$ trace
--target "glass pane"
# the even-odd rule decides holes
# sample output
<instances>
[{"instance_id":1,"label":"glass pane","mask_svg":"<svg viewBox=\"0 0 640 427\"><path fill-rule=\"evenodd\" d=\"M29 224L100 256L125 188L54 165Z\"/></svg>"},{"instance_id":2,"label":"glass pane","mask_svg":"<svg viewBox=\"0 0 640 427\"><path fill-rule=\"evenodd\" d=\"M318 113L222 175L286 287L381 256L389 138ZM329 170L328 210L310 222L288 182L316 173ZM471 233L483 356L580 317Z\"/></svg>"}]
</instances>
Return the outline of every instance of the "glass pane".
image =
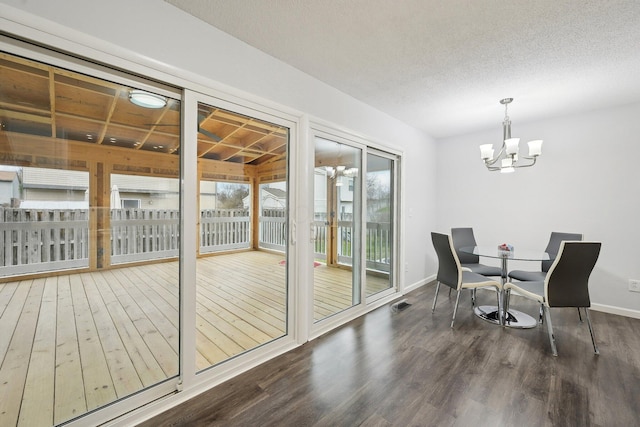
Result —
<instances>
[{"instance_id":1,"label":"glass pane","mask_svg":"<svg viewBox=\"0 0 640 427\"><path fill-rule=\"evenodd\" d=\"M361 160L361 150L336 142L320 138L315 138L314 209L314 320L318 321L360 303L360 289L359 268L360 256L359 233L361 196L358 177Z\"/></svg>"},{"instance_id":2,"label":"glass pane","mask_svg":"<svg viewBox=\"0 0 640 427\"><path fill-rule=\"evenodd\" d=\"M379 292L392 287L393 243L394 198L393 191L393 160L369 153L367 153L367 169L366 184L367 188L366 237L366 276L365 295L368 297Z\"/></svg>"},{"instance_id":3,"label":"glass pane","mask_svg":"<svg viewBox=\"0 0 640 427\"><path fill-rule=\"evenodd\" d=\"M259 246L262 248L284 251L286 243L286 231L285 227L286 221L286 182L281 181L264 184L259 184L259 210L260 233Z\"/></svg>"},{"instance_id":4,"label":"glass pane","mask_svg":"<svg viewBox=\"0 0 640 427\"><path fill-rule=\"evenodd\" d=\"M0 313L0 394L2 398L0 425L48 426L62 423L179 375L179 350L178 199L180 124L180 101L150 94L162 104L153 109L133 104L130 95L134 88L6 54L0 54Z\"/></svg>"},{"instance_id":5,"label":"glass pane","mask_svg":"<svg viewBox=\"0 0 640 427\"><path fill-rule=\"evenodd\" d=\"M196 304L196 366L198 371L202 371L285 335L287 331L286 225L287 221L287 149L289 129L261 120L200 103L198 107L199 126L198 143L200 195L199 254L197 265Z\"/></svg>"},{"instance_id":6,"label":"glass pane","mask_svg":"<svg viewBox=\"0 0 640 427\"><path fill-rule=\"evenodd\" d=\"M250 215L251 202L250 185L241 183L230 183L210 181L200 181L200 254L210 253L233 249L250 249L251 238Z\"/></svg>"},{"instance_id":7,"label":"glass pane","mask_svg":"<svg viewBox=\"0 0 640 427\"><path fill-rule=\"evenodd\" d=\"M148 260L168 259L178 257L179 253L179 180L175 178L139 176L133 175L111 174L110 206L111 244L111 264L116 265Z\"/></svg>"}]
</instances>

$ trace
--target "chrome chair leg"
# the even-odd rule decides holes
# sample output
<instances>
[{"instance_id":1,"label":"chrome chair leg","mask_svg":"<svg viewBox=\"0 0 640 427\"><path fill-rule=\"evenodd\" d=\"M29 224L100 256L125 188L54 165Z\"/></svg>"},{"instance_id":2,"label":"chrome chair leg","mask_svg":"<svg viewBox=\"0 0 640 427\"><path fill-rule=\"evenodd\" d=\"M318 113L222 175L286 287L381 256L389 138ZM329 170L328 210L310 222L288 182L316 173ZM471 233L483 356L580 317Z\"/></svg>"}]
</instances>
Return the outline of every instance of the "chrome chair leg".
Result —
<instances>
[{"instance_id":1,"label":"chrome chair leg","mask_svg":"<svg viewBox=\"0 0 640 427\"><path fill-rule=\"evenodd\" d=\"M593 345L595 354L599 355L600 354L596 344L594 331L593 330L590 318L589 312L589 308L585 308L585 313L590 332Z\"/></svg>"},{"instance_id":2,"label":"chrome chair leg","mask_svg":"<svg viewBox=\"0 0 640 427\"><path fill-rule=\"evenodd\" d=\"M547 324L547 325L552 352L553 356L558 356L553 330L550 313L550 309L548 306L544 305L543 307Z\"/></svg>"},{"instance_id":3,"label":"chrome chair leg","mask_svg":"<svg viewBox=\"0 0 640 427\"><path fill-rule=\"evenodd\" d=\"M457 291L457 295L455 304L453 314L451 325L451 328L453 328L456 315L460 297L461 291L459 288Z\"/></svg>"},{"instance_id":4,"label":"chrome chair leg","mask_svg":"<svg viewBox=\"0 0 640 427\"><path fill-rule=\"evenodd\" d=\"M501 326L505 326L505 311L503 310L504 306L504 304L503 297L504 299L503 291L498 290L496 291L497 295L498 311L499 319L498 319Z\"/></svg>"},{"instance_id":5,"label":"chrome chair leg","mask_svg":"<svg viewBox=\"0 0 640 427\"><path fill-rule=\"evenodd\" d=\"M503 305L505 316L509 309L510 298L510 294L511 290L509 289L508 289L504 292L506 292L506 295L504 295L503 300Z\"/></svg>"},{"instance_id":6,"label":"chrome chair leg","mask_svg":"<svg viewBox=\"0 0 640 427\"><path fill-rule=\"evenodd\" d=\"M436 285L434 300L433 301L432 312L434 312L437 300L438 293L440 285L440 284L439 280Z\"/></svg>"},{"instance_id":7,"label":"chrome chair leg","mask_svg":"<svg viewBox=\"0 0 640 427\"><path fill-rule=\"evenodd\" d=\"M580 323L583 323L582 315L581 314L580 307L577 307L579 318Z\"/></svg>"},{"instance_id":8,"label":"chrome chair leg","mask_svg":"<svg viewBox=\"0 0 640 427\"><path fill-rule=\"evenodd\" d=\"M538 323L541 324L543 323L544 309L544 304L541 304L539 310L539 318Z\"/></svg>"},{"instance_id":9,"label":"chrome chair leg","mask_svg":"<svg viewBox=\"0 0 640 427\"><path fill-rule=\"evenodd\" d=\"M476 290L475 288L471 290L471 298L472 308L475 308L476 298Z\"/></svg>"}]
</instances>

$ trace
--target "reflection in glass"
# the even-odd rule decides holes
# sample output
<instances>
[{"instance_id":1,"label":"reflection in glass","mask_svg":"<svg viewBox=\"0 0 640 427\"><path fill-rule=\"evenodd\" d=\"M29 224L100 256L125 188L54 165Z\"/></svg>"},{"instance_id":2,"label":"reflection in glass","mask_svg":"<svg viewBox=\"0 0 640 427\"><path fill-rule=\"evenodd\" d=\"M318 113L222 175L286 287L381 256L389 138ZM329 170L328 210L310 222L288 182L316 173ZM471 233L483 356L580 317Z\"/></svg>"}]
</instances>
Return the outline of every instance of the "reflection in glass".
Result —
<instances>
[{"instance_id":1,"label":"reflection in glass","mask_svg":"<svg viewBox=\"0 0 640 427\"><path fill-rule=\"evenodd\" d=\"M361 202L359 178L361 167L361 150L344 144L315 137L314 209L314 320L318 321L342 311L354 305L359 304L361 300L359 271L360 259L360 208Z\"/></svg>"}]
</instances>

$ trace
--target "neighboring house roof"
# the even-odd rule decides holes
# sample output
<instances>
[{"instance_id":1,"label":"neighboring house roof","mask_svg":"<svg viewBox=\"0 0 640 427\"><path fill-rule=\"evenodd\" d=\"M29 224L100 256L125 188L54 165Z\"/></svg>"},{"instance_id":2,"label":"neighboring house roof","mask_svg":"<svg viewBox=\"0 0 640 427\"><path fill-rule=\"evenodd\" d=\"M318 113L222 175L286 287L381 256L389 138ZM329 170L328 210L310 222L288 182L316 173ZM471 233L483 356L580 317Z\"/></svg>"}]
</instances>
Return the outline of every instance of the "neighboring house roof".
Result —
<instances>
[{"instance_id":1,"label":"neighboring house roof","mask_svg":"<svg viewBox=\"0 0 640 427\"><path fill-rule=\"evenodd\" d=\"M283 190L276 188L262 188L262 191L269 193L275 197L281 199L287 198L286 197L287 193Z\"/></svg>"},{"instance_id":2,"label":"neighboring house roof","mask_svg":"<svg viewBox=\"0 0 640 427\"><path fill-rule=\"evenodd\" d=\"M263 202L271 199L272 203L277 203L277 207L284 207L286 203L286 199L287 193L285 190L274 188L268 188L264 187L260 189ZM250 204L251 199L251 195L248 195L243 198L243 204L246 209Z\"/></svg>"},{"instance_id":3,"label":"neighboring house roof","mask_svg":"<svg viewBox=\"0 0 640 427\"><path fill-rule=\"evenodd\" d=\"M0 181L7 182L12 182L16 179L17 175L17 173L13 171L0 171Z\"/></svg>"}]
</instances>

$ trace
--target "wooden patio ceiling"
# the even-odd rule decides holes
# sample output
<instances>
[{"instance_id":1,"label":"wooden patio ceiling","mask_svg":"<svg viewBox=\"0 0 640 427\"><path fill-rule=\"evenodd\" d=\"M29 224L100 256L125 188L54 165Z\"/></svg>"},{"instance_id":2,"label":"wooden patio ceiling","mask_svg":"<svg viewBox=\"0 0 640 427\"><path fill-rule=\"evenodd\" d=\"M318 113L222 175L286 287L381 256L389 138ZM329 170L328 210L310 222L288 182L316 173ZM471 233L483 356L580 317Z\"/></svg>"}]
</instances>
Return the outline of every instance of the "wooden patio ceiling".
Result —
<instances>
[{"instance_id":1,"label":"wooden patio ceiling","mask_svg":"<svg viewBox=\"0 0 640 427\"><path fill-rule=\"evenodd\" d=\"M75 141L96 145L115 146L137 150L176 154L180 152L180 101L168 98L167 106L157 109L144 108L133 104L129 99L130 90L134 88L84 75L0 52L0 129L9 135L13 133ZM197 145L198 156L203 159L217 160L258 166L286 158L288 129L283 127L214 107L200 104L198 110L199 129Z\"/></svg>"}]
</instances>

